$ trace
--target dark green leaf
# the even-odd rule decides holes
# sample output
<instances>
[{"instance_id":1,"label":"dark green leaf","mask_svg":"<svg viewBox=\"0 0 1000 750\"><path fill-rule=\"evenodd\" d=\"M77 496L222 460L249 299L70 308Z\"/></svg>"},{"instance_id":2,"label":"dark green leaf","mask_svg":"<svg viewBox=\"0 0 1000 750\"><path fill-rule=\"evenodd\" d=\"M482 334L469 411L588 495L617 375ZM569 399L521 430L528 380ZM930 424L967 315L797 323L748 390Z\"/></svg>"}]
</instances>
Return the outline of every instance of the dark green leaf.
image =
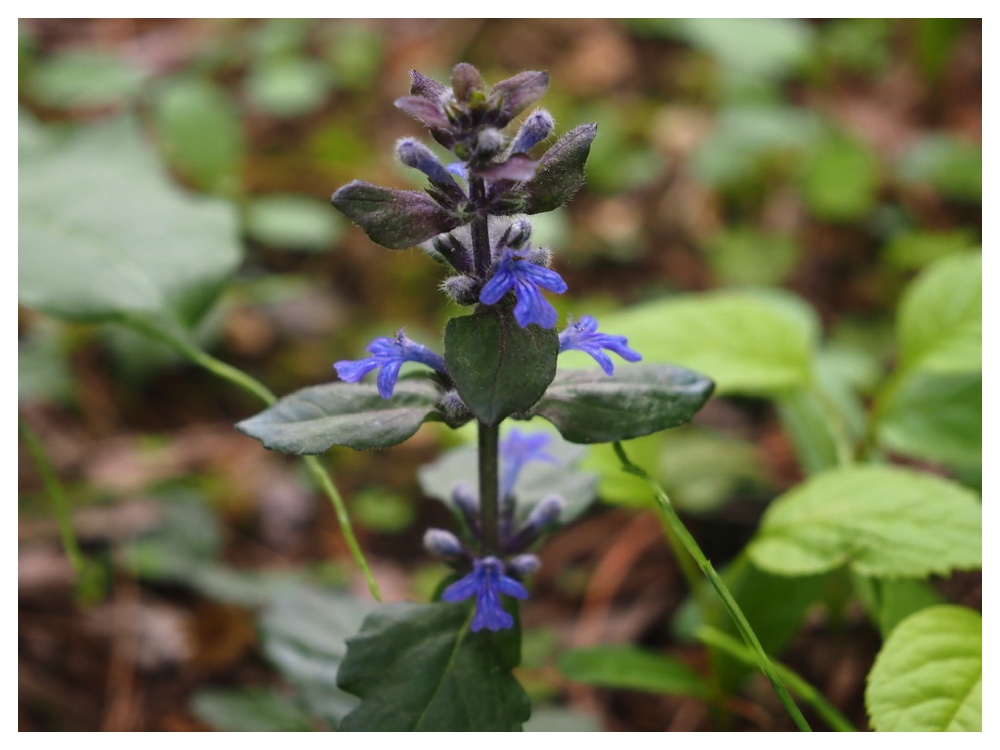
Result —
<instances>
[{"instance_id":1,"label":"dark green leaf","mask_svg":"<svg viewBox=\"0 0 1000 750\"><path fill-rule=\"evenodd\" d=\"M553 422L567 440L579 443L613 442L635 438L687 423L711 396L714 385L708 378L686 369L667 365L634 365L620 367L614 376L607 376L599 371L567 371L558 374L533 412Z\"/></svg>"},{"instance_id":2,"label":"dark green leaf","mask_svg":"<svg viewBox=\"0 0 1000 750\"><path fill-rule=\"evenodd\" d=\"M546 451L559 460L558 465L536 460L525 466L515 486L519 519L523 519L539 501L551 494L558 494L566 504L559 518L561 524L569 523L583 513L596 498L597 477L591 473L580 470L575 466L585 455L586 449L563 441L558 435L553 435L553 439ZM475 446L463 446L444 453L435 461L418 469L418 478L423 492L453 508L451 492L457 483L463 482L472 487L477 487L476 462L477 450Z\"/></svg>"},{"instance_id":3,"label":"dark green leaf","mask_svg":"<svg viewBox=\"0 0 1000 750\"><path fill-rule=\"evenodd\" d=\"M372 241L391 249L402 249L411 247L457 227L462 223L457 216L445 210L425 194L413 191L403 191L380 187L360 180L356 180L336 190L331 199L334 206L362 228Z\"/></svg>"},{"instance_id":4,"label":"dark green leaf","mask_svg":"<svg viewBox=\"0 0 1000 750\"><path fill-rule=\"evenodd\" d=\"M342 718L358 704L358 700L337 687L337 675L347 649L346 640L357 632L372 606L368 603L313 587L293 586L281 592L261 615L259 623L264 653L288 682L296 688L300 698L314 716L323 718L331 728L336 728Z\"/></svg>"},{"instance_id":5,"label":"dark green leaf","mask_svg":"<svg viewBox=\"0 0 1000 750\"><path fill-rule=\"evenodd\" d=\"M868 678L865 701L874 728L879 731L921 732L936 731L982 732L982 616L976 611L960 606L943 605L924 609L902 621L890 635L876 659Z\"/></svg>"},{"instance_id":6,"label":"dark green leaf","mask_svg":"<svg viewBox=\"0 0 1000 750\"><path fill-rule=\"evenodd\" d=\"M83 130L57 148L35 148L21 158L19 176L19 230L18 287L20 303L60 317L89 322L117 320L128 317L152 318L162 327L176 326L178 319L191 326L206 312L220 289L242 260L235 208L227 202L192 196L171 185L132 121L124 120Z\"/></svg>"},{"instance_id":7,"label":"dark green leaf","mask_svg":"<svg viewBox=\"0 0 1000 750\"><path fill-rule=\"evenodd\" d=\"M360 450L389 447L408 439L427 418L437 418L436 404L439 396L438 388L428 379L419 378L399 380L392 398L383 399L373 385L343 383L339 382L305 388L281 399L270 408L236 425L238 430L261 441L268 449L297 454L319 454L337 444Z\"/></svg>"},{"instance_id":8,"label":"dark green leaf","mask_svg":"<svg viewBox=\"0 0 1000 750\"><path fill-rule=\"evenodd\" d=\"M591 145L597 133L597 125L593 123L576 127L562 136L541 158L533 178L519 187L519 192L523 192L525 202L521 211L528 214L544 213L552 211L566 203L582 185L585 178L584 169Z\"/></svg>"},{"instance_id":9,"label":"dark green leaf","mask_svg":"<svg viewBox=\"0 0 1000 750\"><path fill-rule=\"evenodd\" d=\"M519 662L520 639L518 630L470 632L471 611L467 604L429 604L399 603L382 607L366 619L359 635L348 641L348 651L340 670L339 685L362 699L361 705L342 720L342 731L519 731L530 714L530 699L510 672Z\"/></svg>"},{"instance_id":10,"label":"dark green leaf","mask_svg":"<svg viewBox=\"0 0 1000 750\"><path fill-rule=\"evenodd\" d=\"M543 394L555 375L558 352L558 337L554 330L532 325L522 328L516 321L509 306L503 302L468 316L450 319L445 330L445 360L448 371L460 395L474 415L491 427L513 413L528 411Z\"/></svg>"},{"instance_id":11,"label":"dark green leaf","mask_svg":"<svg viewBox=\"0 0 1000 750\"><path fill-rule=\"evenodd\" d=\"M590 648L567 651L559 659L559 670L568 680L605 687L619 688L683 696L707 697L711 690L705 680L684 663L675 657L630 646L600 646Z\"/></svg>"},{"instance_id":12,"label":"dark green leaf","mask_svg":"<svg viewBox=\"0 0 1000 750\"><path fill-rule=\"evenodd\" d=\"M197 718L217 730L224 731L268 732L299 731L311 731L312 727L308 717L292 700L272 690L257 688L247 688L236 690L223 690L203 689L196 692L191 699L191 710Z\"/></svg>"}]
</instances>

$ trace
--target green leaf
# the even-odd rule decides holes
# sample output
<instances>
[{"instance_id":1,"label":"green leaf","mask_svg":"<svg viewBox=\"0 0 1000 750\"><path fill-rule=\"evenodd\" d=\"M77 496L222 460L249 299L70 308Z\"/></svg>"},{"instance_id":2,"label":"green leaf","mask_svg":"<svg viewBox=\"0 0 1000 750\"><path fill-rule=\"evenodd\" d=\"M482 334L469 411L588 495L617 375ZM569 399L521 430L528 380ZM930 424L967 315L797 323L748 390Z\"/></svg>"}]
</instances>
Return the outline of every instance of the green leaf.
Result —
<instances>
[{"instance_id":1,"label":"green leaf","mask_svg":"<svg viewBox=\"0 0 1000 750\"><path fill-rule=\"evenodd\" d=\"M246 94L250 102L264 112L282 118L291 118L307 114L320 107L326 99L331 86L330 76L326 67L321 63L304 58L281 57L276 59L266 59L259 62L246 80Z\"/></svg>"},{"instance_id":2,"label":"green leaf","mask_svg":"<svg viewBox=\"0 0 1000 750\"><path fill-rule=\"evenodd\" d=\"M172 164L198 187L211 192L235 191L240 188L239 173L245 150L245 138L239 113L224 89L208 80L185 77L172 80L156 93L153 110L156 128L165 154Z\"/></svg>"},{"instance_id":3,"label":"green leaf","mask_svg":"<svg viewBox=\"0 0 1000 750\"><path fill-rule=\"evenodd\" d=\"M593 123L579 126L563 135L539 160L534 177L520 188L524 195L524 206L517 211L530 214L543 213L555 210L567 202L583 184L585 178L584 169L592 143L597 134L597 125Z\"/></svg>"},{"instance_id":4,"label":"green leaf","mask_svg":"<svg viewBox=\"0 0 1000 750\"><path fill-rule=\"evenodd\" d=\"M364 618L372 608L369 603L314 587L300 585L287 588L279 594L261 615L259 625L264 653L288 682L295 687L299 698L312 715L323 718L331 728L336 728L343 717L358 705L358 700L337 687L337 675L347 649L346 640L358 631Z\"/></svg>"},{"instance_id":5,"label":"green leaf","mask_svg":"<svg viewBox=\"0 0 1000 750\"><path fill-rule=\"evenodd\" d=\"M340 673L339 685L362 699L361 705L343 719L342 731L518 731L530 715L530 699L510 672L519 662L520 641L519 630L470 632L471 610L466 604L428 604L399 603L381 607L366 619L359 635L351 639Z\"/></svg>"},{"instance_id":6,"label":"green leaf","mask_svg":"<svg viewBox=\"0 0 1000 750\"><path fill-rule=\"evenodd\" d=\"M522 729L527 732L596 732L601 731L601 723L596 716L570 708L559 706L544 706L533 709L531 717Z\"/></svg>"},{"instance_id":7,"label":"green leaf","mask_svg":"<svg viewBox=\"0 0 1000 750\"><path fill-rule=\"evenodd\" d=\"M758 293L728 291L671 298L638 306L602 318L602 329L628 335L630 347L643 354L644 362L672 362L705 374L716 382L718 394L771 395L809 383L811 379L813 338L812 329L789 306L801 305L797 298L781 295L765 296Z\"/></svg>"},{"instance_id":8,"label":"green leaf","mask_svg":"<svg viewBox=\"0 0 1000 750\"><path fill-rule=\"evenodd\" d=\"M552 441L545 450L558 460L557 464L541 461L532 461L524 467L515 486L517 501L518 520L524 520L534 506L544 498L555 493L564 499L565 505L559 519L560 524L565 525L579 517L596 499L596 475L576 468L587 449L566 442L557 435L552 435ZM472 487L478 487L476 463L477 450L476 446L464 446L445 452L432 463L418 469L418 478L422 491L427 495L437 499L459 513L453 503L452 491L456 484L463 482Z\"/></svg>"},{"instance_id":9,"label":"green leaf","mask_svg":"<svg viewBox=\"0 0 1000 750\"><path fill-rule=\"evenodd\" d=\"M308 717L292 700L272 690L257 688L247 688L234 690L200 689L191 697L191 710L199 720L220 731L272 732L295 731L311 731L312 727Z\"/></svg>"},{"instance_id":10,"label":"green leaf","mask_svg":"<svg viewBox=\"0 0 1000 750\"><path fill-rule=\"evenodd\" d=\"M822 142L807 162L802 178L802 190L806 205L817 218L834 221L854 221L865 217L875 205L880 178L877 161L874 154L862 141L841 135L832 135Z\"/></svg>"},{"instance_id":11,"label":"green leaf","mask_svg":"<svg viewBox=\"0 0 1000 750\"><path fill-rule=\"evenodd\" d=\"M682 18L671 21L675 33L716 58L721 65L742 75L776 77L792 72L808 59L813 45L813 32L808 23L797 19L758 18Z\"/></svg>"},{"instance_id":12,"label":"green leaf","mask_svg":"<svg viewBox=\"0 0 1000 750\"><path fill-rule=\"evenodd\" d=\"M710 690L704 679L676 657L630 646L598 646L567 651L561 655L558 664L560 672L571 681L600 686L683 696L708 697Z\"/></svg>"},{"instance_id":13,"label":"green leaf","mask_svg":"<svg viewBox=\"0 0 1000 750\"><path fill-rule=\"evenodd\" d=\"M429 379L400 379L391 398L383 399L373 385L336 382L306 388L284 397L268 409L235 425L239 431L262 442L266 448L286 453L301 454L320 454L336 444L360 450L389 447L404 441L416 432L424 420L440 418L436 408L439 390Z\"/></svg>"},{"instance_id":14,"label":"green leaf","mask_svg":"<svg viewBox=\"0 0 1000 750\"><path fill-rule=\"evenodd\" d=\"M534 410L536 414L552 422L568 441L580 443L595 443L628 440L681 425L690 421L711 395L714 385L708 378L683 368L666 365L633 365L619 367L614 376L608 376L600 371L568 371L559 373Z\"/></svg>"},{"instance_id":15,"label":"green leaf","mask_svg":"<svg viewBox=\"0 0 1000 750\"><path fill-rule=\"evenodd\" d=\"M30 91L38 101L49 106L62 108L85 107L99 107L115 104L138 94L147 75L143 70L128 60L117 56L91 51L81 51L60 54L51 58L36 61L29 82Z\"/></svg>"},{"instance_id":16,"label":"green leaf","mask_svg":"<svg viewBox=\"0 0 1000 750\"><path fill-rule=\"evenodd\" d=\"M942 373L970 372L982 370L982 256L978 253L948 256L926 268L906 290L900 302L898 317L898 333L900 345L900 371L919 369Z\"/></svg>"},{"instance_id":17,"label":"green leaf","mask_svg":"<svg viewBox=\"0 0 1000 750\"><path fill-rule=\"evenodd\" d=\"M925 608L946 603L944 596L936 589L931 581L911 578L881 579L853 576L853 591L858 593L872 619L877 625L884 639L905 618Z\"/></svg>"},{"instance_id":18,"label":"green leaf","mask_svg":"<svg viewBox=\"0 0 1000 750\"><path fill-rule=\"evenodd\" d=\"M878 441L884 448L904 456L960 467L982 466L982 374L938 375L916 372L901 385L883 411L878 424Z\"/></svg>"},{"instance_id":19,"label":"green leaf","mask_svg":"<svg viewBox=\"0 0 1000 750\"><path fill-rule=\"evenodd\" d=\"M556 331L532 325L522 328L514 319L510 306L502 302L468 316L453 318L448 322L445 333L445 360L447 369L459 394L474 415L489 426L493 426L512 414L529 410L539 399L552 381L555 374L559 346Z\"/></svg>"},{"instance_id":20,"label":"green leaf","mask_svg":"<svg viewBox=\"0 0 1000 750\"><path fill-rule=\"evenodd\" d=\"M752 228L746 227L730 230L724 230L710 239L705 248L713 273L721 283L732 285L767 285L780 283L793 269L799 257L799 248L794 240L784 235L762 232Z\"/></svg>"},{"instance_id":21,"label":"green leaf","mask_svg":"<svg viewBox=\"0 0 1000 750\"><path fill-rule=\"evenodd\" d=\"M946 197L976 203L981 202L982 192L982 149L980 145L967 142L945 135L936 134L925 137L914 144L903 156L898 166L899 173L904 181L916 184L924 183L930 185Z\"/></svg>"},{"instance_id":22,"label":"green leaf","mask_svg":"<svg viewBox=\"0 0 1000 750\"><path fill-rule=\"evenodd\" d=\"M903 620L890 635L876 659L868 679L865 700L873 727L878 731L921 732L934 731L982 731L982 616L971 609L948 604L925 609Z\"/></svg>"},{"instance_id":23,"label":"green leaf","mask_svg":"<svg viewBox=\"0 0 1000 750\"><path fill-rule=\"evenodd\" d=\"M904 231L894 236L884 250L884 258L889 265L902 270L918 270L946 256L974 249L975 245L969 231L932 232L928 231Z\"/></svg>"},{"instance_id":24,"label":"green leaf","mask_svg":"<svg viewBox=\"0 0 1000 750\"><path fill-rule=\"evenodd\" d=\"M252 239L274 248L318 252L328 251L336 241L342 230L342 220L327 203L304 195L284 194L274 194L255 198L248 205L246 231Z\"/></svg>"},{"instance_id":25,"label":"green leaf","mask_svg":"<svg viewBox=\"0 0 1000 750\"><path fill-rule=\"evenodd\" d=\"M785 575L805 575L831 570L847 563L858 574L888 577L921 577L982 566L982 537L981 504L975 494L948 480L898 467L878 466L853 466L817 475L773 501L764 515L756 538L747 549L754 563L769 571Z\"/></svg>"},{"instance_id":26,"label":"green leaf","mask_svg":"<svg viewBox=\"0 0 1000 750\"><path fill-rule=\"evenodd\" d=\"M188 195L169 182L132 121L122 120L80 131L66 142L51 149L34 149L21 157L19 175L19 231L18 286L20 303L58 317L89 322L100 322L132 317L154 319L161 327L174 326L178 320L192 326L205 313L242 259L234 207L226 202Z\"/></svg>"},{"instance_id":27,"label":"green leaf","mask_svg":"<svg viewBox=\"0 0 1000 750\"><path fill-rule=\"evenodd\" d=\"M333 195L331 200L334 206L362 228L373 242L391 249L402 249L414 246L457 227L461 224L459 218L444 209L425 194L414 191L403 191L380 187L360 180L356 180L339 188Z\"/></svg>"}]
</instances>

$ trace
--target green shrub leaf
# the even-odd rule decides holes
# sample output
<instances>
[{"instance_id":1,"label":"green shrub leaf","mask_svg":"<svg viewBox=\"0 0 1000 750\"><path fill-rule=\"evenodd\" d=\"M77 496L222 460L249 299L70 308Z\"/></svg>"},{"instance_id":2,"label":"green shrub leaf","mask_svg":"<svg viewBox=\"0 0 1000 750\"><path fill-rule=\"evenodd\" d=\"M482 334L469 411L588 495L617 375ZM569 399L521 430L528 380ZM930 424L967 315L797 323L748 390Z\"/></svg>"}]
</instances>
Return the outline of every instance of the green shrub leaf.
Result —
<instances>
[{"instance_id":1,"label":"green shrub leaf","mask_svg":"<svg viewBox=\"0 0 1000 750\"><path fill-rule=\"evenodd\" d=\"M951 481L897 467L879 466L854 466L817 475L776 499L765 513L757 536L747 550L753 562L766 570L784 575L804 575L826 571L847 564L859 574L888 577L921 577L977 568L982 564L982 536L981 505L976 495Z\"/></svg>"},{"instance_id":2,"label":"green shrub leaf","mask_svg":"<svg viewBox=\"0 0 1000 750\"><path fill-rule=\"evenodd\" d=\"M236 209L229 203L183 193L170 182L132 121L122 120L83 130L57 145L22 152L19 175L19 302L58 317L89 322L101 322L133 317L155 320L160 326L194 325L212 304L223 284L241 263L243 249L238 241Z\"/></svg>"},{"instance_id":3,"label":"green shrub leaf","mask_svg":"<svg viewBox=\"0 0 1000 750\"><path fill-rule=\"evenodd\" d=\"M878 731L923 732L932 731L982 731L982 616L971 609L950 605L942 605L924 609L905 619L893 630L876 659L868 680L865 699L873 727Z\"/></svg>"},{"instance_id":4,"label":"green shrub leaf","mask_svg":"<svg viewBox=\"0 0 1000 750\"><path fill-rule=\"evenodd\" d=\"M533 411L552 422L567 440L578 443L597 443L630 440L687 423L709 398L714 387L713 382L700 374L678 367L667 365L634 365L620 367L612 377L600 371L566 371L559 373Z\"/></svg>"},{"instance_id":5,"label":"green shrub leaf","mask_svg":"<svg viewBox=\"0 0 1000 750\"><path fill-rule=\"evenodd\" d=\"M339 382L305 388L282 398L270 408L237 424L237 430L261 441L267 449L296 454L319 454L337 444L359 450L390 447L412 436L425 420L439 418L436 406L440 391L430 380L418 378L399 380L392 397L384 400L373 385L343 383Z\"/></svg>"},{"instance_id":6,"label":"green shrub leaf","mask_svg":"<svg viewBox=\"0 0 1000 750\"><path fill-rule=\"evenodd\" d=\"M236 690L203 689L196 692L191 698L191 709L197 718L219 731L275 732L288 731L311 731L312 727L308 717L292 700L272 690L257 688L247 688Z\"/></svg>"},{"instance_id":7,"label":"green shrub leaf","mask_svg":"<svg viewBox=\"0 0 1000 750\"><path fill-rule=\"evenodd\" d=\"M342 731L520 731L530 714L530 700L511 672L520 659L520 630L470 632L471 612L467 604L428 604L399 603L381 607L366 619L360 633L348 641L348 651L340 669L339 686L361 698L361 704L343 719Z\"/></svg>"}]
</instances>

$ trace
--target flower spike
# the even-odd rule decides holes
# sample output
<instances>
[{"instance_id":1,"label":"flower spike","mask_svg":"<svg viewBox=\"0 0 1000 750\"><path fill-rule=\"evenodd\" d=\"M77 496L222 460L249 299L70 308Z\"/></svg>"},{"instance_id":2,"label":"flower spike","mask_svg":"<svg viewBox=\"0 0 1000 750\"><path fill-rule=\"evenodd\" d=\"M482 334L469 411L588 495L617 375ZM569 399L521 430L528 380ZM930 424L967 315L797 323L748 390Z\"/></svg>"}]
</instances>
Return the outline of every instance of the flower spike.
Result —
<instances>
[{"instance_id":1,"label":"flower spike","mask_svg":"<svg viewBox=\"0 0 1000 750\"><path fill-rule=\"evenodd\" d=\"M506 248L497 266L494 276L485 284L480 293L479 302L488 305L494 305L502 299L508 291L513 290L517 299L514 311L515 319L522 328L535 323L543 328L553 328L558 318L556 311L541 295L539 288L562 294L568 288L564 280L554 271L532 263L527 258L527 254Z\"/></svg>"},{"instance_id":2,"label":"flower spike","mask_svg":"<svg viewBox=\"0 0 1000 750\"><path fill-rule=\"evenodd\" d=\"M378 369L377 384L378 391L382 398L388 398L392 396L401 366L406 361L419 362L443 374L447 371L442 357L426 347L407 338L401 329L394 338L383 337L373 340L366 350L373 355L361 360L342 360L333 364L339 376L345 382L356 383L371 371Z\"/></svg>"},{"instance_id":3,"label":"flower spike","mask_svg":"<svg viewBox=\"0 0 1000 750\"><path fill-rule=\"evenodd\" d=\"M585 352L598 362L604 372L610 376L614 371L614 365L608 355L604 353L604 349L614 352L624 360L630 362L638 362L643 358L639 353L628 347L626 336L597 333L598 323L592 316L586 315L575 323L570 323L559 335L560 352L574 349Z\"/></svg>"},{"instance_id":4,"label":"flower spike","mask_svg":"<svg viewBox=\"0 0 1000 750\"><path fill-rule=\"evenodd\" d=\"M505 575L503 561L490 555L482 560L474 559L472 571L445 589L441 598L447 602L456 602L475 597L475 612L471 627L473 633L485 629L493 631L514 627L513 617L502 608L500 596L502 594L520 599L528 599L528 592L521 583Z\"/></svg>"}]
</instances>

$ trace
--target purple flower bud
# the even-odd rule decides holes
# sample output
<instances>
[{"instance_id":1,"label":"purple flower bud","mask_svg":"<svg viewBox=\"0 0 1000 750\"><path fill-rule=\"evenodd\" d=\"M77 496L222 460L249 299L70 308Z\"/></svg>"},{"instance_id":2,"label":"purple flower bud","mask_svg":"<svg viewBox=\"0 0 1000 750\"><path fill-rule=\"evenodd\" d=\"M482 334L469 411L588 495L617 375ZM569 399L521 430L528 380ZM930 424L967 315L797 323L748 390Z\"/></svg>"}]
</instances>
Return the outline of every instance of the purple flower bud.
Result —
<instances>
[{"instance_id":1,"label":"purple flower bud","mask_svg":"<svg viewBox=\"0 0 1000 750\"><path fill-rule=\"evenodd\" d=\"M434 528L426 530L423 539L423 544L426 550L430 553L444 557L455 557L463 554L463 548L461 542L455 535L448 531Z\"/></svg>"},{"instance_id":2,"label":"purple flower bud","mask_svg":"<svg viewBox=\"0 0 1000 750\"><path fill-rule=\"evenodd\" d=\"M539 502L531 511L526 522L526 526L540 531L557 522L560 515L565 507L565 503L563 499L557 495L549 495Z\"/></svg>"},{"instance_id":3,"label":"purple flower bud","mask_svg":"<svg viewBox=\"0 0 1000 750\"><path fill-rule=\"evenodd\" d=\"M521 249L527 242L530 238L533 226L530 221L526 219L517 219L510 224L501 236L497 247L504 248Z\"/></svg>"},{"instance_id":4,"label":"purple flower bud","mask_svg":"<svg viewBox=\"0 0 1000 750\"><path fill-rule=\"evenodd\" d=\"M598 362L604 372L610 376L614 371L614 365L608 355L604 353L605 349L615 353L627 362L639 362L642 358L641 354L629 348L626 336L597 333L598 323L592 316L586 315L578 321L567 326L559 335L560 352L574 349L585 352Z\"/></svg>"},{"instance_id":5,"label":"purple flower bud","mask_svg":"<svg viewBox=\"0 0 1000 750\"><path fill-rule=\"evenodd\" d=\"M519 579L523 579L533 574L539 570L541 566L540 560L536 555L530 554L522 554L516 556L507 562L507 571L513 576Z\"/></svg>"},{"instance_id":6,"label":"purple flower bud","mask_svg":"<svg viewBox=\"0 0 1000 750\"><path fill-rule=\"evenodd\" d=\"M534 146L548 137L554 128L554 121L551 115L544 109L537 109L526 118L514 139L511 149L511 154L526 153Z\"/></svg>"},{"instance_id":7,"label":"purple flower bud","mask_svg":"<svg viewBox=\"0 0 1000 750\"><path fill-rule=\"evenodd\" d=\"M454 178L431 151L421 143L411 138L404 138L398 142L396 148L398 156L403 163L424 173L432 183L443 191L455 202L465 200L467 197Z\"/></svg>"},{"instance_id":8,"label":"purple flower bud","mask_svg":"<svg viewBox=\"0 0 1000 750\"><path fill-rule=\"evenodd\" d=\"M468 306L477 304L480 285L473 277L462 275L448 277L442 282L441 287L447 296L459 305Z\"/></svg>"},{"instance_id":9,"label":"purple flower bud","mask_svg":"<svg viewBox=\"0 0 1000 750\"><path fill-rule=\"evenodd\" d=\"M567 286L561 277L554 271L533 264L522 254L509 248L504 251L493 276L485 285L480 293L480 302L487 305L493 305L500 301L509 291L513 290L517 299L514 312L515 319L522 328L535 323L544 328L553 328L558 318L556 311L542 296L539 290L541 288L557 293L566 292Z\"/></svg>"},{"instance_id":10,"label":"purple flower bud","mask_svg":"<svg viewBox=\"0 0 1000 750\"><path fill-rule=\"evenodd\" d=\"M558 459L546 451L551 442L551 437L543 433L529 433L513 428L499 444L499 454L502 471L500 481L500 497L505 498L513 493L518 477L525 466L532 461L540 461L558 465Z\"/></svg>"},{"instance_id":11,"label":"purple flower bud","mask_svg":"<svg viewBox=\"0 0 1000 750\"><path fill-rule=\"evenodd\" d=\"M401 328L393 339L385 337L376 339L366 348L373 356L355 361L346 360L338 361L334 365L339 377L345 382L356 383L371 371L378 369L377 386L379 394L384 398L391 398L402 364L407 361L418 362L432 368L442 374L446 373L445 363L442 357L426 347L407 338Z\"/></svg>"},{"instance_id":12,"label":"purple flower bud","mask_svg":"<svg viewBox=\"0 0 1000 750\"><path fill-rule=\"evenodd\" d=\"M446 588L442 595L442 600L449 602L456 602L475 597L475 612L471 626L473 633L484 629L495 631L513 627L514 623L513 617L503 609L500 594L526 600L529 594L522 584L504 574L504 563L497 558L490 556L473 562L473 571Z\"/></svg>"},{"instance_id":13,"label":"purple flower bud","mask_svg":"<svg viewBox=\"0 0 1000 750\"><path fill-rule=\"evenodd\" d=\"M547 73L538 71L526 71L498 83L492 88L491 97L498 107L500 116L496 126L502 127L544 94L548 88L549 78Z\"/></svg>"},{"instance_id":14,"label":"purple flower bud","mask_svg":"<svg viewBox=\"0 0 1000 750\"><path fill-rule=\"evenodd\" d=\"M454 67L451 78L452 88L455 99L461 103L468 103L474 91L482 92L487 87L478 69L467 63L459 63Z\"/></svg>"}]
</instances>

